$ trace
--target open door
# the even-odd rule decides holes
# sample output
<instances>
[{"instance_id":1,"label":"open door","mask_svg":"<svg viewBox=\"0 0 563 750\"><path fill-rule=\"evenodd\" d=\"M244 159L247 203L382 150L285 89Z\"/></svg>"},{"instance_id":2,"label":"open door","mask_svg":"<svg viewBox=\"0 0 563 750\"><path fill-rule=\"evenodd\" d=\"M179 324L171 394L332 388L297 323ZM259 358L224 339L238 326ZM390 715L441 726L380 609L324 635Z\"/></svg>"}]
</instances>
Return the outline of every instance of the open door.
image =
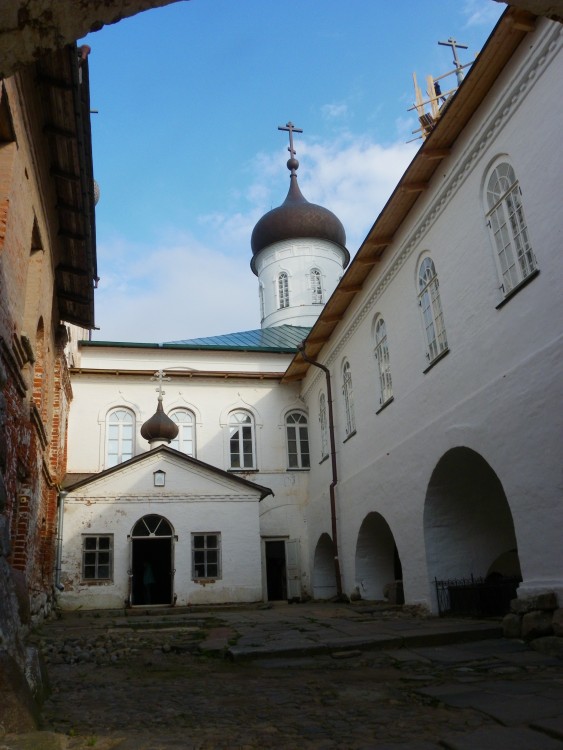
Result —
<instances>
[{"instance_id":1,"label":"open door","mask_svg":"<svg viewBox=\"0 0 563 750\"><path fill-rule=\"evenodd\" d=\"M131 605L136 606L150 606L154 605L169 606L173 605L173 537L172 528L168 521L159 515L149 515L143 517L136 523L131 536Z\"/></svg>"},{"instance_id":2,"label":"open door","mask_svg":"<svg viewBox=\"0 0 563 750\"><path fill-rule=\"evenodd\" d=\"M301 596L301 590L298 540L292 540L276 539L264 541L264 552L266 576L266 597L268 601L292 601L299 600Z\"/></svg>"}]
</instances>

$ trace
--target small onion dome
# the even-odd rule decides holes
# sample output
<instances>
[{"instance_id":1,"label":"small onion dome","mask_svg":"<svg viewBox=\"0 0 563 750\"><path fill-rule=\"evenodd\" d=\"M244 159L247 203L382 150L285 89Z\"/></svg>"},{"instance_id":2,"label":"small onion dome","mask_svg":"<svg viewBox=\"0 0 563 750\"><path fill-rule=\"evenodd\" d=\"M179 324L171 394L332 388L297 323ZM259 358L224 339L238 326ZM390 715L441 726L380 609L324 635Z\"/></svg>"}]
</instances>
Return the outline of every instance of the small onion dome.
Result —
<instances>
[{"instance_id":1,"label":"small onion dome","mask_svg":"<svg viewBox=\"0 0 563 750\"><path fill-rule=\"evenodd\" d=\"M339 219L329 210L321 206L308 202L302 194L298 185L295 165L296 159L289 159L288 166L291 170L289 191L283 204L265 214L254 227L251 239L251 245L253 256L257 255L261 250L279 241L290 239L309 238L328 240L340 246L345 253L346 258L345 267L349 261L349 254L345 247L346 241L345 229ZM254 265L252 261L251 265L254 271Z\"/></svg>"},{"instance_id":2,"label":"small onion dome","mask_svg":"<svg viewBox=\"0 0 563 750\"><path fill-rule=\"evenodd\" d=\"M149 443L156 441L164 441L168 443L175 438L178 434L179 429L177 424L164 413L161 399L159 398L156 413L142 425L140 432L142 437L146 439Z\"/></svg>"}]
</instances>

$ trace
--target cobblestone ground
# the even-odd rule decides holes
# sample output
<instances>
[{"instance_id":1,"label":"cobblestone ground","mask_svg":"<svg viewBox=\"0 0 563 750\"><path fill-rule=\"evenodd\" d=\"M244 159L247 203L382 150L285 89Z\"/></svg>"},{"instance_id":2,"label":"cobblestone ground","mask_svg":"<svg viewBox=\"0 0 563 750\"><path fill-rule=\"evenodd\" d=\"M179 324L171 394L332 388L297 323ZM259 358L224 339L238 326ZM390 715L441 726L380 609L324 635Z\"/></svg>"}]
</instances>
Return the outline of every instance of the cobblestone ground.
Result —
<instances>
[{"instance_id":1,"label":"cobblestone ground","mask_svg":"<svg viewBox=\"0 0 563 750\"><path fill-rule=\"evenodd\" d=\"M112 666L54 664L50 671L55 691L45 708L45 724L57 731L76 735L73 747L123 747L123 743L102 741L128 739L127 747L156 748L371 748L379 741L422 740L435 738L438 730L476 728L489 720L472 710L449 709L422 698L413 691L413 684L431 684L439 675L429 675L427 665L399 663L384 654L369 654L347 659L334 659L329 656L257 663L238 663L192 655L145 651Z\"/></svg>"},{"instance_id":2,"label":"cobblestone ground","mask_svg":"<svg viewBox=\"0 0 563 750\"><path fill-rule=\"evenodd\" d=\"M488 715L469 708L449 707L417 690L447 683L481 682L485 679L524 681L561 669L532 661L516 665L482 654L435 661L414 651L352 651L303 657L234 662L224 659L222 653L202 654L197 648L210 631L228 631L220 621L193 623L192 627L135 630L105 626L75 632L59 626L40 635L47 662L52 692L44 707L44 728L65 739L54 748L110 750L151 750L225 748L412 748L418 750L438 747L439 737L460 735L496 724Z\"/></svg>"},{"instance_id":3,"label":"cobblestone ground","mask_svg":"<svg viewBox=\"0 0 563 750\"><path fill-rule=\"evenodd\" d=\"M28 736L0 735L0 750L181 750L228 748L320 749L437 750L444 747L456 750L550 750L563 745L545 736L545 744L526 745L529 720L511 717L514 730L500 727L494 711L478 710L461 701L441 702L440 697L458 689L496 694L497 686L525 703L538 684L556 702L563 693L561 662L509 641L494 640L454 645L377 651L348 649L324 654L236 661L225 658L226 647L238 640L238 647L292 645L292 638L309 637L316 643L345 630L346 636L363 634L367 615L344 608L300 609L212 616L142 617L110 619L95 616L46 623L34 638L46 660L52 691L43 708L43 732ZM411 613L374 613L382 628L388 619L406 618L405 627L417 625ZM443 623L435 623L436 631L443 631Z\"/></svg>"}]
</instances>

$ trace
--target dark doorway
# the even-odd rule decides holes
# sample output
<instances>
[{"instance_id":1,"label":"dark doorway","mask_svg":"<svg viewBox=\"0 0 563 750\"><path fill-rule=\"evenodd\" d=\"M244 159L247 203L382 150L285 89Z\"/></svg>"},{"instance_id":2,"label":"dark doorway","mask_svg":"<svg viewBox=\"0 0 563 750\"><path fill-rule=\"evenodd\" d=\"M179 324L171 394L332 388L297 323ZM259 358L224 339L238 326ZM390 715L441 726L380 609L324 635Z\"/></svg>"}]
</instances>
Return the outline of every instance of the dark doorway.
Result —
<instances>
[{"instance_id":1,"label":"dark doorway","mask_svg":"<svg viewBox=\"0 0 563 750\"><path fill-rule=\"evenodd\" d=\"M173 566L172 543L172 530L168 522L159 515L146 516L135 525L132 536L132 561L131 565L132 579L131 597L133 606L162 605L170 606L173 602Z\"/></svg>"},{"instance_id":2,"label":"dark doorway","mask_svg":"<svg viewBox=\"0 0 563 750\"><path fill-rule=\"evenodd\" d=\"M287 600L287 578L286 565L285 540L276 540L274 541L265 541L266 574L267 584L267 597L268 601Z\"/></svg>"}]
</instances>

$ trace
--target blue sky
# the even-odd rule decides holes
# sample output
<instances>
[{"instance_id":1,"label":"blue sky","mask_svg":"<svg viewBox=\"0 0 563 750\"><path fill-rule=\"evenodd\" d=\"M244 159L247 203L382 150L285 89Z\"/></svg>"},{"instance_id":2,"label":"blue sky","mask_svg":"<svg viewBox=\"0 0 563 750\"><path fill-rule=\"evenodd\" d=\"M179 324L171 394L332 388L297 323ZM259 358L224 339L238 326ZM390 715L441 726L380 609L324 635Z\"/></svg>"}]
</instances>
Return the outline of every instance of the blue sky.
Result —
<instances>
[{"instance_id":1,"label":"blue sky","mask_svg":"<svg viewBox=\"0 0 563 750\"><path fill-rule=\"evenodd\" d=\"M100 285L96 293L96 340L159 342L259 328L258 284L249 267L251 230L261 215L283 201L288 189L287 136L276 129L290 120L305 131L296 137L300 186L306 198L334 210L345 226L352 256L421 142L407 143L417 125L415 115L406 111L413 101L412 72L423 82L427 74L438 75L452 68L452 52L436 43L452 36L470 47L459 54L468 63L481 48L505 6L490 0L346 0L190 0L140 14L84 38L91 47L90 72L92 120L95 177L102 191L96 214Z\"/></svg>"}]
</instances>

